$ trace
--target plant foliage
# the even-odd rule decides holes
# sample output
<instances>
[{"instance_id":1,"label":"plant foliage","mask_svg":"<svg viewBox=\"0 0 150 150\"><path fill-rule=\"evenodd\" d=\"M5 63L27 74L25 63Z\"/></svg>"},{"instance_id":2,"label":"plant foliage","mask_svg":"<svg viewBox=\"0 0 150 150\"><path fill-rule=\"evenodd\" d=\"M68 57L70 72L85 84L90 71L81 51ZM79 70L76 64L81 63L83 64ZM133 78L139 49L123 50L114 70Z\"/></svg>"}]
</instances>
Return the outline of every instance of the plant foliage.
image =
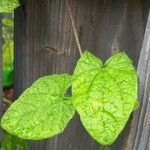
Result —
<instances>
[{"instance_id":1,"label":"plant foliage","mask_svg":"<svg viewBox=\"0 0 150 150\"><path fill-rule=\"evenodd\" d=\"M13 85L13 67L14 53L14 49L13 32L13 19L4 18L2 21L2 29L3 45L3 49L2 54L3 60L2 58L3 62L3 87L9 87ZM8 17L12 17L12 13L11 16Z\"/></svg>"},{"instance_id":2,"label":"plant foliage","mask_svg":"<svg viewBox=\"0 0 150 150\"><path fill-rule=\"evenodd\" d=\"M124 52L118 53L109 59L103 65L102 61L97 58L90 53L89 52L85 52L80 59L77 64L73 77L74 81L72 85L73 93L72 91L74 105L80 115L81 122L92 137L100 143L105 145L113 143L120 133L125 125L131 113L137 106L137 79L136 72L133 66L131 61Z\"/></svg>"},{"instance_id":3,"label":"plant foliage","mask_svg":"<svg viewBox=\"0 0 150 150\"><path fill-rule=\"evenodd\" d=\"M14 9L20 5L19 2L19 0L0 0L0 13L4 12L2 13L6 12L9 13L7 12L12 12Z\"/></svg>"},{"instance_id":4,"label":"plant foliage","mask_svg":"<svg viewBox=\"0 0 150 150\"><path fill-rule=\"evenodd\" d=\"M2 118L1 124L4 129L10 133L25 139L30 139L37 140L50 137L62 132L70 120L73 116L76 109L80 116L81 122L89 133L95 140L104 145L109 145L113 143L124 127L127 122L132 111L136 109L138 105L137 98L137 77L136 72L132 64L132 62L124 52L115 54L104 63L89 52L87 50L81 57L78 62L74 72L73 77L65 74L61 75L52 75L41 78L34 83L33 85L23 92L16 102L14 102ZM67 90L72 84L72 97L65 94Z\"/></svg>"},{"instance_id":5,"label":"plant foliage","mask_svg":"<svg viewBox=\"0 0 150 150\"><path fill-rule=\"evenodd\" d=\"M26 141L23 140L15 136L13 136L7 133L6 132L0 144L0 150L28 150L28 147Z\"/></svg>"},{"instance_id":6,"label":"plant foliage","mask_svg":"<svg viewBox=\"0 0 150 150\"><path fill-rule=\"evenodd\" d=\"M25 139L30 139L37 140L45 138L51 137L63 131L69 121L73 116L75 111L73 106L71 97L69 96L63 95L65 94L67 89L71 86L71 76L64 74L62 75L56 75L48 76L41 78L35 82L32 86L25 90L25 92L21 95L17 101L13 103L6 113L4 115L2 119L2 127L7 131L12 134Z\"/></svg>"}]
</instances>

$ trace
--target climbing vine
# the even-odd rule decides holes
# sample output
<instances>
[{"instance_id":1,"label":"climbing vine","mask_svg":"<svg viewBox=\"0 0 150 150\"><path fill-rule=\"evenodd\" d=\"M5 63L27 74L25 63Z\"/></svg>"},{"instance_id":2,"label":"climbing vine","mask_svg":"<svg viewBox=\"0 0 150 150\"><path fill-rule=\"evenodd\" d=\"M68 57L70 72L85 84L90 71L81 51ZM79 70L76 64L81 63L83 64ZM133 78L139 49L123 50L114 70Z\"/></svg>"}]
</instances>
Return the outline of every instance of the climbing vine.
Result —
<instances>
[{"instance_id":1,"label":"climbing vine","mask_svg":"<svg viewBox=\"0 0 150 150\"><path fill-rule=\"evenodd\" d=\"M137 94L137 75L131 59L123 52L116 53L104 63L98 58L88 51L82 52L74 22L70 9L68 1L66 0L68 11L71 21L77 45L81 56L77 63L73 75L63 74L55 74L46 76L39 79L23 92L19 98L11 105L4 115L1 121L1 126L9 133L23 139L34 140L39 140L52 137L62 132L74 115L76 110L80 116L81 122L87 131L95 140L104 145L111 145L116 139L123 129L127 122L131 113L138 107ZM68 95L66 92L68 88L72 88L72 94Z\"/></svg>"}]
</instances>

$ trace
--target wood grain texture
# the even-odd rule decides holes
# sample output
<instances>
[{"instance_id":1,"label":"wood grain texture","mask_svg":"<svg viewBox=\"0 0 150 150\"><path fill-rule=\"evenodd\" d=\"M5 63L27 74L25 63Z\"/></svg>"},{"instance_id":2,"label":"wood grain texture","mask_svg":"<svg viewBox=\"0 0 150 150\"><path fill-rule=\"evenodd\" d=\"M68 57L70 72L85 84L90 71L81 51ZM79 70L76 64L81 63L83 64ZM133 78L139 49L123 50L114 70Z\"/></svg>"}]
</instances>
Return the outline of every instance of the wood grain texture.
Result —
<instances>
[{"instance_id":1,"label":"wood grain texture","mask_svg":"<svg viewBox=\"0 0 150 150\"><path fill-rule=\"evenodd\" d=\"M33 81L42 76L53 73L62 73L67 72L71 74L79 57L68 14L66 5L64 0L27 0L24 5L19 8L15 11L15 92L16 98L20 95L22 91L32 84ZM126 52L133 60L135 67L137 67L145 30L148 10L150 8L147 4L147 0L93 0L69 0L69 1L78 31L82 47L84 49L90 50L94 54L99 57L104 61L119 49L127 51ZM33 150L125 150L127 146L129 150L133 150L128 147L128 140L132 134L131 127L134 122L131 118L127 126L117 140L112 146L101 146L92 139L81 125L78 115L76 115L69 124L64 133L47 140L30 142L30 149ZM59 49L59 51L55 51L54 48Z\"/></svg>"},{"instance_id":2,"label":"wood grain texture","mask_svg":"<svg viewBox=\"0 0 150 150\"><path fill-rule=\"evenodd\" d=\"M146 149L146 144L148 150L150 150L150 147L147 145L149 141L150 135L150 97L150 11L149 13L148 19L147 23L146 30L145 34L142 48L139 60L138 69L139 83L140 81L139 92L139 98L141 105L139 109L139 113L137 112L134 116L136 119L138 115L139 121L136 126L137 126L138 134L136 134L135 143L133 140L134 146L134 150L137 146L137 150L142 150L143 148Z\"/></svg>"},{"instance_id":3,"label":"wood grain texture","mask_svg":"<svg viewBox=\"0 0 150 150\"><path fill-rule=\"evenodd\" d=\"M140 106L138 110L134 113L133 118L131 124L131 128L129 133L130 135L128 139L128 142L126 146L127 149L138 150L142 150L147 148L147 144L149 143L150 121L150 79L150 12L149 15L147 24L141 52L139 59L138 68L137 70L139 79L139 94ZM150 149L149 145L148 148L149 149Z\"/></svg>"}]
</instances>

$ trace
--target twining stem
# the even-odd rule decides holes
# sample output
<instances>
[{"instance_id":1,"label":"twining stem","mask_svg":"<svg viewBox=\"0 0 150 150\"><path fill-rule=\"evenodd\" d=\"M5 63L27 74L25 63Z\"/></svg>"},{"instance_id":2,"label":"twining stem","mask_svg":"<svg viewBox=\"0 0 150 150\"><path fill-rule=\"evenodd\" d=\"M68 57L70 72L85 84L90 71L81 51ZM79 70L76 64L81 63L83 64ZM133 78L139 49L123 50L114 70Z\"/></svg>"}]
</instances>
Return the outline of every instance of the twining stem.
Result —
<instances>
[{"instance_id":1,"label":"twining stem","mask_svg":"<svg viewBox=\"0 0 150 150\"><path fill-rule=\"evenodd\" d=\"M13 103L11 101L6 99L7 98L3 98L3 101L8 104L11 105Z\"/></svg>"},{"instance_id":2,"label":"twining stem","mask_svg":"<svg viewBox=\"0 0 150 150\"><path fill-rule=\"evenodd\" d=\"M70 18L73 30L73 31L75 38L76 42L80 55L81 56L83 52L82 51L82 50L79 39L77 30L75 24L74 18L73 18L71 9L69 5L68 0L66 0L66 4L67 4L68 11Z\"/></svg>"}]
</instances>

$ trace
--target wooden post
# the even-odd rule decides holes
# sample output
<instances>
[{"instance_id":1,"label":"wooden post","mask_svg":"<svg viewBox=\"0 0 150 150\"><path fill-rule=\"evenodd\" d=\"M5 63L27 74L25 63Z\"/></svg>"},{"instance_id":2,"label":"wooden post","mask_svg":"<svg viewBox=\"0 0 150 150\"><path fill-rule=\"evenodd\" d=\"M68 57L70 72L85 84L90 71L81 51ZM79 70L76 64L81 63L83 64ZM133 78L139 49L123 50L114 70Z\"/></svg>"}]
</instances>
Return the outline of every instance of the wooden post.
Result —
<instances>
[{"instance_id":1,"label":"wooden post","mask_svg":"<svg viewBox=\"0 0 150 150\"><path fill-rule=\"evenodd\" d=\"M150 149L150 139L149 141L150 135L150 11L147 23L146 29L141 52L139 59L138 67L137 72L138 70L139 84L139 95L140 107L139 107L138 111L135 112L132 120L131 127L129 134L130 135L127 141L128 141L126 147L128 148L126 149L139 150L143 150Z\"/></svg>"},{"instance_id":2,"label":"wooden post","mask_svg":"<svg viewBox=\"0 0 150 150\"><path fill-rule=\"evenodd\" d=\"M33 81L42 76L53 73L62 73L67 72L72 74L78 58L79 56L73 33L66 5L64 0L27 0L24 5L17 9L15 13L15 94L16 98L20 95L22 91L32 84ZM150 8L149 5L145 5L146 0L125 0L92 0L68 0L75 20L81 44L83 49L89 50L98 57L102 58L104 61L114 53L120 49L126 51L134 63L135 67L137 66L142 45L147 17L147 10ZM56 136L50 139L39 141L34 141L30 142L30 149L33 150L100 150L125 150L130 136L131 125L130 122L134 123L131 118L124 131L119 137L117 141L111 146L104 147L95 142L88 134L83 127L80 122L78 115L76 115L62 134ZM59 53L54 51L53 48L60 49ZM131 148L126 150L132 150Z\"/></svg>"},{"instance_id":3,"label":"wooden post","mask_svg":"<svg viewBox=\"0 0 150 150\"><path fill-rule=\"evenodd\" d=\"M136 135L135 141L134 143L137 147L138 148L133 150L137 150L150 149L150 138L149 140L150 134L150 96L150 11L147 23L146 30L145 34L142 48L139 60L138 68L139 84L139 98L141 106L140 105L138 116L136 113L136 116L139 120L139 122L137 122L137 129L139 134ZM136 148L135 145L134 147Z\"/></svg>"}]
</instances>

